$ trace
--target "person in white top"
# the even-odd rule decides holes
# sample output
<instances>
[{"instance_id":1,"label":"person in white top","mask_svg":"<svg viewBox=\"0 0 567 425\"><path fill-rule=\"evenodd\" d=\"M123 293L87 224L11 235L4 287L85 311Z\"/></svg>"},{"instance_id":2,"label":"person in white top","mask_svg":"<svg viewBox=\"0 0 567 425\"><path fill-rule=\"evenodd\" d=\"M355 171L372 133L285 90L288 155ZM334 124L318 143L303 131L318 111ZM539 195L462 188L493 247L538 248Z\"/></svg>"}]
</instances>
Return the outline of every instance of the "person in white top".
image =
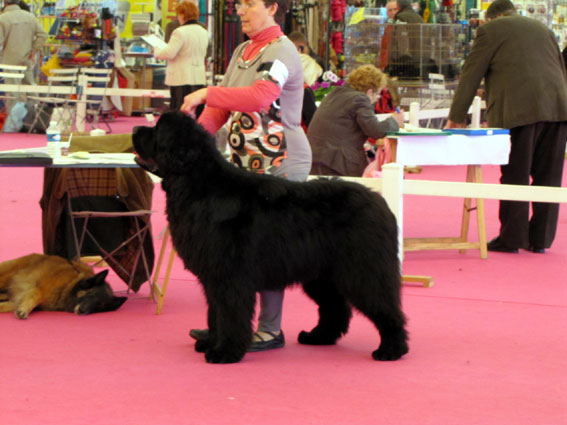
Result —
<instances>
[{"instance_id":1,"label":"person in white top","mask_svg":"<svg viewBox=\"0 0 567 425\"><path fill-rule=\"evenodd\" d=\"M176 6L177 18L180 26L174 30L166 47L154 49L154 57L167 60L165 84L170 87L170 110L179 110L186 95L204 87L206 83L205 66L205 60L209 39L208 32L198 22L199 11L196 5L190 2L181 2ZM201 111L197 111L198 116Z\"/></svg>"}]
</instances>

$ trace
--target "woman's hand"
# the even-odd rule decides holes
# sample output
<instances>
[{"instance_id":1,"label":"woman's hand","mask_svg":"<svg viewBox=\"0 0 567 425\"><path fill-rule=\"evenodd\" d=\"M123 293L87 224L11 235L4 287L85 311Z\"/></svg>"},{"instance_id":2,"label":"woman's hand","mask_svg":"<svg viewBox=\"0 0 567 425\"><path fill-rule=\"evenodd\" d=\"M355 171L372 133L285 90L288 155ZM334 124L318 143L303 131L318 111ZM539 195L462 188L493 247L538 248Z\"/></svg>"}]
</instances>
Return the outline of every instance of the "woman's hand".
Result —
<instances>
[{"instance_id":1,"label":"woman's hand","mask_svg":"<svg viewBox=\"0 0 567 425\"><path fill-rule=\"evenodd\" d=\"M403 128L404 126L404 110L400 108L396 108L396 111L392 112L391 115L397 122L400 128Z\"/></svg>"},{"instance_id":2,"label":"woman's hand","mask_svg":"<svg viewBox=\"0 0 567 425\"><path fill-rule=\"evenodd\" d=\"M206 102L207 94L207 88L202 88L185 96L183 104L180 109L184 113L193 117L195 117L195 111L198 106Z\"/></svg>"}]
</instances>

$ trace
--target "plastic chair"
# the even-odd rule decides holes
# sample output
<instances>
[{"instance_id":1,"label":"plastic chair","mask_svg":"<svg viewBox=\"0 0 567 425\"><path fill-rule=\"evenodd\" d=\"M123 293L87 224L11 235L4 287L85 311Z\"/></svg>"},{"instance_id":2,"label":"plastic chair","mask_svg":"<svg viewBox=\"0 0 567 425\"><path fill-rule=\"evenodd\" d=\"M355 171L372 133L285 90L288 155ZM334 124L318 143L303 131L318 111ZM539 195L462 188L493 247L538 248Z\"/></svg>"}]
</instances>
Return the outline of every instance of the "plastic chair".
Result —
<instances>
[{"instance_id":1,"label":"plastic chair","mask_svg":"<svg viewBox=\"0 0 567 425\"><path fill-rule=\"evenodd\" d=\"M8 114L12 105L20 96L20 91L22 82L25 77L25 73L28 67L24 66L0 64L0 79L2 79L4 84L9 85L15 85L17 86L15 91L2 92L0 88L0 98L3 102L4 113Z\"/></svg>"},{"instance_id":2,"label":"plastic chair","mask_svg":"<svg viewBox=\"0 0 567 425\"><path fill-rule=\"evenodd\" d=\"M108 115L104 113L103 106L104 97L106 96L106 91L111 80L110 76L112 69L96 68L81 68L79 78L79 85L82 91L80 101L86 103L85 120L90 124L92 129L98 128L99 121L102 120L108 129L108 133L112 132L109 122ZM92 94L85 88L97 88L102 89L102 94Z\"/></svg>"},{"instance_id":3,"label":"plastic chair","mask_svg":"<svg viewBox=\"0 0 567 425\"><path fill-rule=\"evenodd\" d=\"M36 129L36 126L42 129L47 128L51 120L56 120L62 133L71 133L73 129L75 113L77 86L77 74L76 70L62 70L51 70L51 74L47 78L47 93L43 96L28 96L28 99L34 102L35 116L29 128L28 133L30 133ZM58 111L57 115L53 115L54 110Z\"/></svg>"}]
</instances>

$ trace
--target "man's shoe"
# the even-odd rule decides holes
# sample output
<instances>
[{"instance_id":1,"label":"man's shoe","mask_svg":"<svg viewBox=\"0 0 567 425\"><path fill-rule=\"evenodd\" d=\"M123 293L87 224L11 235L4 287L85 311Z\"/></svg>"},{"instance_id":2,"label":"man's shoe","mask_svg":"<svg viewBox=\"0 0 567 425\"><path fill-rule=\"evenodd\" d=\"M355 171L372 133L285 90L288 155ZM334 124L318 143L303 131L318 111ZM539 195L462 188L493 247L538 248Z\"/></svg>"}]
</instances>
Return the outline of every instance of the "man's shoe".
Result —
<instances>
[{"instance_id":1,"label":"man's shoe","mask_svg":"<svg viewBox=\"0 0 567 425\"><path fill-rule=\"evenodd\" d=\"M511 253L518 253L520 249L516 248L512 248L507 246L502 243L499 237L496 237L487 244L487 247L488 251L496 252Z\"/></svg>"},{"instance_id":2,"label":"man's shoe","mask_svg":"<svg viewBox=\"0 0 567 425\"><path fill-rule=\"evenodd\" d=\"M191 329L189 333L189 336L198 341L204 340L208 338L209 334L209 329Z\"/></svg>"},{"instance_id":3,"label":"man's shoe","mask_svg":"<svg viewBox=\"0 0 567 425\"><path fill-rule=\"evenodd\" d=\"M533 245L529 245L528 250L534 253L543 254L545 253L545 248L541 248Z\"/></svg>"},{"instance_id":4,"label":"man's shoe","mask_svg":"<svg viewBox=\"0 0 567 425\"><path fill-rule=\"evenodd\" d=\"M260 341L253 341L247 351L250 352L257 352L272 349L284 347L285 343L284 335L282 330L278 335L272 332L265 331L264 333L270 334L273 338L268 340L264 340L258 332L254 335L260 339Z\"/></svg>"}]
</instances>

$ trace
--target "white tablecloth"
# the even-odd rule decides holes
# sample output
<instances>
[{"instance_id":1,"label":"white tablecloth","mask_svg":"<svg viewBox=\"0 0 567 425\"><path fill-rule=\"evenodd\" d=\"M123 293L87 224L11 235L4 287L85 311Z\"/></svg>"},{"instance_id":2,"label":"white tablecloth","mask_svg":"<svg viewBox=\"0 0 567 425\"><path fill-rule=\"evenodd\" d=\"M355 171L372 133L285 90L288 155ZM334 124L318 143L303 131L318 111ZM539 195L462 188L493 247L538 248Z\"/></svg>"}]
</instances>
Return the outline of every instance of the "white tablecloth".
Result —
<instances>
[{"instance_id":1,"label":"white tablecloth","mask_svg":"<svg viewBox=\"0 0 567 425\"><path fill-rule=\"evenodd\" d=\"M397 136L398 140L396 158L396 162L405 165L453 165L492 164L496 165L507 164L510 151L510 135L502 135L472 136L458 135L440 136L436 135L418 136L403 136Z\"/></svg>"}]
</instances>

